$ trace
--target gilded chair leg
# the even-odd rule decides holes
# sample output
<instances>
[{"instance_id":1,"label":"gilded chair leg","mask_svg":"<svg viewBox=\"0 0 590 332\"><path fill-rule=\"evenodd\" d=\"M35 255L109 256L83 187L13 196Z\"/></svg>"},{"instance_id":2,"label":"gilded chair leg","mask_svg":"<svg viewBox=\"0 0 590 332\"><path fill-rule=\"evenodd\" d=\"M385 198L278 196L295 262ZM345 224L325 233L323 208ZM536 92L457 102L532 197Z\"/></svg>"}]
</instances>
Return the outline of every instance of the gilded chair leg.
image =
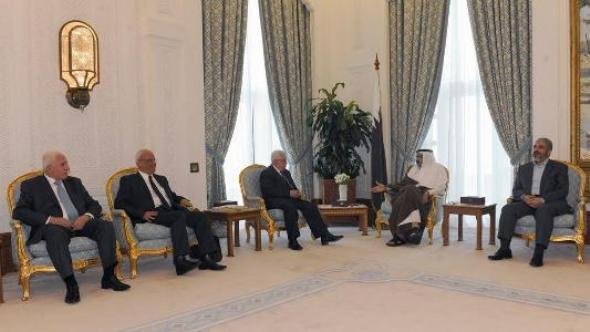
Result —
<instances>
[{"instance_id":1,"label":"gilded chair leg","mask_svg":"<svg viewBox=\"0 0 590 332\"><path fill-rule=\"evenodd\" d=\"M525 246L528 247L530 246L530 240L528 237L525 241Z\"/></svg>"},{"instance_id":2,"label":"gilded chair leg","mask_svg":"<svg viewBox=\"0 0 590 332\"><path fill-rule=\"evenodd\" d=\"M274 236L273 232L269 230L268 233L269 238L269 242L268 246L269 250L273 250L274 246Z\"/></svg>"},{"instance_id":3,"label":"gilded chair leg","mask_svg":"<svg viewBox=\"0 0 590 332\"><path fill-rule=\"evenodd\" d=\"M433 227L429 227L428 230L428 235L429 239L428 241L429 245L432 245L433 243Z\"/></svg>"},{"instance_id":4,"label":"gilded chair leg","mask_svg":"<svg viewBox=\"0 0 590 332\"><path fill-rule=\"evenodd\" d=\"M138 258L139 257L130 255L129 257L130 271L130 277L131 279L135 279L137 276L137 264Z\"/></svg>"},{"instance_id":5,"label":"gilded chair leg","mask_svg":"<svg viewBox=\"0 0 590 332\"><path fill-rule=\"evenodd\" d=\"M121 266L123 261L123 256L122 256L120 247L117 241L116 246L116 263L114 272L116 277L120 280L123 280L124 278L123 273L122 275L122 270Z\"/></svg>"},{"instance_id":6,"label":"gilded chair leg","mask_svg":"<svg viewBox=\"0 0 590 332\"><path fill-rule=\"evenodd\" d=\"M577 242L576 245L577 256L577 260L579 263L583 263L584 261L584 243L583 241L581 242Z\"/></svg>"},{"instance_id":7,"label":"gilded chair leg","mask_svg":"<svg viewBox=\"0 0 590 332\"><path fill-rule=\"evenodd\" d=\"M376 228L377 232L376 238L381 238L381 235L382 227L380 219L377 219L375 223L376 224Z\"/></svg>"},{"instance_id":8,"label":"gilded chair leg","mask_svg":"<svg viewBox=\"0 0 590 332\"><path fill-rule=\"evenodd\" d=\"M246 238L246 243L250 243L250 235L251 237L250 230L250 225L248 221L247 220L245 224Z\"/></svg>"},{"instance_id":9,"label":"gilded chair leg","mask_svg":"<svg viewBox=\"0 0 590 332\"><path fill-rule=\"evenodd\" d=\"M20 281L21 286L22 290L22 296L21 300L23 301L27 301L30 297L30 276L21 276Z\"/></svg>"}]
</instances>

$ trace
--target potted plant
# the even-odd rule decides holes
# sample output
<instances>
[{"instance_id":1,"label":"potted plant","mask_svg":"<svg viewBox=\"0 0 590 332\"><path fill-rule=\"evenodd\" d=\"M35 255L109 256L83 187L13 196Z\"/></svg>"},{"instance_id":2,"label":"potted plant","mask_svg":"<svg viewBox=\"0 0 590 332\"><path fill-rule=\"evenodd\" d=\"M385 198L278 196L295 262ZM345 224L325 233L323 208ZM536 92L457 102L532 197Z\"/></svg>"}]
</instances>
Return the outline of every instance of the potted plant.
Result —
<instances>
[{"instance_id":1,"label":"potted plant","mask_svg":"<svg viewBox=\"0 0 590 332\"><path fill-rule=\"evenodd\" d=\"M364 163L357 149L362 146L369 152L370 146L370 140L374 125L372 115L368 112L363 111L355 101L351 101L346 105L337 98L336 91L339 87L345 87L344 83L340 82L335 84L331 91L324 89L319 90L320 96L317 103L313 105L308 118L308 124L312 129L317 140L314 156L314 169L324 180L324 203L330 204L336 202L336 185L333 179L336 174L344 173L349 176L352 180L358 176L361 170L365 173ZM354 181L350 182L348 200L354 200Z\"/></svg>"}]
</instances>

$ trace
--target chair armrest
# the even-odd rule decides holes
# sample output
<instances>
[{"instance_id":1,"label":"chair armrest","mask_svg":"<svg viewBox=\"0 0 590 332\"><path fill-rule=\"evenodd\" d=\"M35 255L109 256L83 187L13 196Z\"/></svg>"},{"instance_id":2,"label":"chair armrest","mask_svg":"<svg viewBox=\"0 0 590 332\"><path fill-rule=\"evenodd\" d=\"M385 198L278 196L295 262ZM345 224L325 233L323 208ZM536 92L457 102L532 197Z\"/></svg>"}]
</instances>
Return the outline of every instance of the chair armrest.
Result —
<instances>
[{"instance_id":1,"label":"chair armrest","mask_svg":"<svg viewBox=\"0 0 590 332\"><path fill-rule=\"evenodd\" d=\"M32 256L29 251L26 245L27 237L26 239L24 227L21 221L14 219L10 219L10 225L12 229L14 238L12 240L15 245L11 248L17 252L12 252L14 263L18 264L18 266L22 266L25 261L30 260Z\"/></svg>"},{"instance_id":2,"label":"chair armrest","mask_svg":"<svg viewBox=\"0 0 590 332\"><path fill-rule=\"evenodd\" d=\"M258 208L256 209L266 208L265 205L264 200L260 197L252 196L248 196L250 197L243 197L245 207L246 206L252 208Z\"/></svg>"},{"instance_id":3,"label":"chair armrest","mask_svg":"<svg viewBox=\"0 0 590 332\"><path fill-rule=\"evenodd\" d=\"M191 201L185 198L184 200L181 200L181 203L185 202L183 203L185 204L179 204L188 210L194 212L198 212L199 210L198 208L194 207Z\"/></svg>"},{"instance_id":4,"label":"chair armrest","mask_svg":"<svg viewBox=\"0 0 590 332\"><path fill-rule=\"evenodd\" d=\"M111 213L117 239L121 247L121 249L126 250L130 247L135 247L138 242L134 232L134 228L130 218L128 216L124 210L120 209L112 209Z\"/></svg>"}]
</instances>

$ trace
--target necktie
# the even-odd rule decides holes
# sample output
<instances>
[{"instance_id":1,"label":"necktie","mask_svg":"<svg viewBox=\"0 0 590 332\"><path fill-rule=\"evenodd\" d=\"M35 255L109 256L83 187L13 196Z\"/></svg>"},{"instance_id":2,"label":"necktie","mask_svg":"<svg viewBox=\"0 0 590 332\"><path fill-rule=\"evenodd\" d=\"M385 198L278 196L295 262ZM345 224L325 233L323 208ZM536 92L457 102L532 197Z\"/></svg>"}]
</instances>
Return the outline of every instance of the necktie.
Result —
<instances>
[{"instance_id":1,"label":"necktie","mask_svg":"<svg viewBox=\"0 0 590 332\"><path fill-rule=\"evenodd\" d=\"M166 209L170 209L170 206L166 200L163 195L158 189L153 179L153 176L150 175L149 177L149 181L152 188L160 200L162 204L162 206L166 208Z\"/></svg>"},{"instance_id":2,"label":"necktie","mask_svg":"<svg viewBox=\"0 0 590 332\"><path fill-rule=\"evenodd\" d=\"M283 178L287 183L289 185L289 189L294 189L296 188L294 184L289 178L286 171L282 171L284 172L280 172L280 173Z\"/></svg>"},{"instance_id":3,"label":"necktie","mask_svg":"<svg viewBox=\"0 0 590 332\"><path fill-rule=\"evenodd\" d=\"M64 185L62 181L55 181L57 188L57 192L59 200L63 206L65 210L67 217L70 221L74 221L79 215L78 211L77 211L65 189Z\"/></svg>"}]
</instances>

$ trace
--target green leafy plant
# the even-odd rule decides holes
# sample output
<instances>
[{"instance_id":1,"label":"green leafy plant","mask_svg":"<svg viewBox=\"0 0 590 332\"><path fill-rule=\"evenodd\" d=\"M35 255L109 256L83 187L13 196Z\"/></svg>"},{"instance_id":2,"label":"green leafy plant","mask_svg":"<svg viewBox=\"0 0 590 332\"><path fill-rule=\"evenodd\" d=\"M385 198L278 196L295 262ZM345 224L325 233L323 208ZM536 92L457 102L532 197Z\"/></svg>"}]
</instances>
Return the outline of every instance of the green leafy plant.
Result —
<instances>
[{"instance_id":1,"label":"green leafy plant","mask_svg":"<svg viewBox=\"0 0 590 332\"><path fill-rule=\"evenodd\" d=\"M362 146L369 152L370 147L370 139L374 125L372 115L360 109L359 105L353 100L346 105L337 98L336 91L339 87L344 88L345 84L341 82L335 84L331 91L324 89L318 90L321 96L311 110L307 122L314 132L314 137L318 137L318 142L315 146L314 163L314 171L318 172L323 179L332 179L336 174L343 173L347 174L353 179L359 175L361 169L366 173L363 160L356 149Z\"/></svg>"}]
</instances>

